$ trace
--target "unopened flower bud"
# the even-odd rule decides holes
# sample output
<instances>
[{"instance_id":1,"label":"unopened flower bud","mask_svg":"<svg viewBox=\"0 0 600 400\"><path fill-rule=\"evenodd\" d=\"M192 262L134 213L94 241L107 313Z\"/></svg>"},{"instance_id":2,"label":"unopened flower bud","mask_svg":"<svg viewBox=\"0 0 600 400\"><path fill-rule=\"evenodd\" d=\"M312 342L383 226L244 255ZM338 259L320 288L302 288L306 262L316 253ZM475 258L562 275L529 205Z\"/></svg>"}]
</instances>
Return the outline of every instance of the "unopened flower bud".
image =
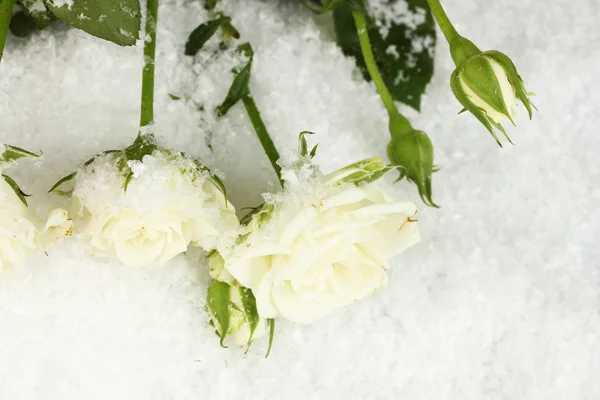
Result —
<instances>
[{"instance_id":1,"label":"unopened flower bud","mask_svg":"<svg viewBox=\"0 0 600 400\"><path fill-rule=\"evenodd\" d=\"M265 321L259 317L254 296L251 290L240 286L239 283L230 284L223 282L215 281L210 287L208 291L207 304L212 324L213 324L219 337L222 345L227 337L232 337L235 343L239 346L250 345L253 339L263 336L265 332Z\"/></svg>"},{"instance_id":2,"label":"unopened flower bud","mask_svg":"<svg viewBox=\"0 0 600 400\"><path fill-rule=\"evenodd\" d=\"M388 145L388 156L392 164L400 169L399 181L405 177L417 186L422 200L427 206L438 207L432 200L431 177L435 171L433 163L433 145L425 132L416 130L410 132L399 136L394 136Z\"/></svg>"},{"instance_id":3,"label":"unopened flower bud","mask_svg":"<svg viewBox=\"0 0 600 400\"><path fill-rule=\"evenodd\" d=\"M513 63L506 55L497 51L488 51L486 52L478 52L464 59L453 73L451 79L451 86L455 95L464 108L472 113L488 130L496 140L501 147L501 144L492 127L494 127L501 131L508 140L512 143L500 122L508 119L514 125L514 117L516 113L517 98L524 104L528 111L531 120L532 114L532 106L529 100L529 94L525 89L524 84Z\"/></svg>"}]
</instances>

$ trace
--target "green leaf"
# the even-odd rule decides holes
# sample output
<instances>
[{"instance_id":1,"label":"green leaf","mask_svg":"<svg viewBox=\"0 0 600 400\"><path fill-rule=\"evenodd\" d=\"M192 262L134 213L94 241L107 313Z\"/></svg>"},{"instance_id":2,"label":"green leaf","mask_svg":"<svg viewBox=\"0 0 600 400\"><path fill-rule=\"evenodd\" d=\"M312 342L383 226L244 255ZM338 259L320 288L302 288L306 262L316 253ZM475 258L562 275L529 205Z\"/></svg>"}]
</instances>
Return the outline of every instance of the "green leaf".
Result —
<instances>
[{"instance_id":1,"label":"green leaf","mask_svg":"<svg viewBox=\"0 0 600 400\"><path fill-rule=\"evenodd\" d=\"M236 51L243 54L250 59L253 57L254 53L253 49L250 44L246 42L239 45L236 49Z\"/></svg>"},{"instance_id":2,"label":"green leaf","mask_svg":"<svg viewBox=\"0 0 600 400\"><path fill-rule=\"evenodd\" d=\"M252 60L254 53L250 43L243 43L238 46L236 50L250 59L248 62L240 71L234 70L236 75L225 99L222 104L217 107L217 113L218 117L226 115L229 110L232 107L243 98L250 95L249 84L251 73Z\"/></svg>"},{"instance_id":3,"label":"green leaf","mask_svg":"<svg viewBox=\"0 0 600 400\"><path fill-rule=\"evenodd\" d=\"M140 134L133 143L133 144L121 151L108 151L103 153L106 154L117 153L116 157L118 166L125 178L123 186L123 190L126 191L130 182L133 177L133 173L128 165L130 160L141 161L146 155L152 155L158 148L154 135L154 134L145 133L147 134Z\"/></svg>"},{"instance_id":4,"label":"green leaf","mask_svg":"<svg viewBox=\"0 0 600 400\"><path fill-rule=\"evenodd\" d=\"M269 342L267 352L265 356L267 359L270 354L272 347L274 337L275 323L275 319L272 319L272 318L267 320L270 329L269 338Z\"/></svg>"},{"instance_id":5,"label":"green leaf","mask_svg":"<svg viewBox=\"0 0 600 400\"><path fill-rule=\"evenodd\" d=\"M250 335L248 345L252 342L253 335L257 327L260 322L260 316L259 316L256 304L256 300L251 290L244 287L240 287L239 289L245 316L250 328Z\"/></svg>"},{"instance_id":6,"label":"green leaf","mask_svg":"<svg viewBox=\"0 0 600 400\"><path fill-rule=\"evenodd\" d=\"M7 34L9 30L9 26L13 11L14 4L14 0L0 0L0 61L2 60Z\"/></svg>"},{"instance_id":7,"label":"green leaf","mask_svg":"<svg viewBox=\"0 0 600 400\"><path fill-rule=\"evenodd\" d=\"M249 93L249 84L251 73L251 68L252 62L250 61L236 76L223 103L217 107L217 112L218 116L226 115L229 110L232 107L243 97Z\"/></svg>"},{"instance_id":8,"label":"green leaf","mask_svg":"<svg viewBox=\"0 0 600 400\"><path fill-rule=\"evenodd\" d=\"M140 3L139 0L74 0L71 5L67 4L58 7L50 0L47 5L55 16L64 22L97 37L110 41L122 46L129 46L134 45L139 36L141 21Z\"/></svg>"},{"instance_id":9,"label":"green leaf","mask_svg":"<svg viewBox=\"0 0 600 400\"><path fill-rule=\"evenodd\" d=\"M76 177L77 173L75 172L64 177L54 184L48 193L51 193L55 191L62 185L72 180ZM61 192L58 194L64 194L69 192Z\"/></svg>"},{"instance_id":10,"label":"green leaf","mask_svg":"<svg viewBox=\"0 0 600 400\"><path fill-rule=\"evenodd\" d=\"M8 162L12 162L22 158L37 158L41 156L18 147L9 145L4 145L4 152L0 154L0 163Z\"/></svg>"},{"instance_id":11,"label":"green leaf","mask_svg":"<svg viewBox=\"0 0 600 400\"><path fill-rule=\"evenodd\" d=\"M133 160L140 161L147 155L152 155L158 148L155 138L153 134L143 134L138 136L132 145L123 150L125 160L125 164L127 164L127 161Z\"/></svg>"},{"instance_id":12,"label":"green leaf","mask_svg":"<svg viewBox=\"0 0 600 400\"><path fill-rule=\"evenodd\" d=\"M402 22L392 22L385 37L373 18L367 18L369 25L368 31L375 59L385 82L394 99L420 110L421 98L433 75L434 62L433 57L433 52L435 45L435 27L434 20L426 0L385 0L390 9L395 3L405 2L409 13L401 18ZM339 6L333 10L334 22L339 44L345 54L356 58L357 64L366 80L370 80L360 47L351 8ZM384 26L390 22L384 21L378 22Z\"/></svg>"},{"instance_id":13,"label":"green leaf","mask_svg":"<svg viewBox=\"0 0 600 400\"><path fill-rule=\"evenodd\" d=\"M27 197L31 196L22 191L18 185L13 179L8 176L3 174L2 176L4 179L9 185L13 190L18 197L24 204L26 206L28 205L26 200L26 196Z\"/></svg>"},{"instance_id":14,"label":"green leaf","mask_svg":"<svg viewBox=\"0 0 600 400\"><path fill-rule=\"evenodd\" d=\"M222 23L221 28L223 35L226 39L230 39L232 38L239 39L241 35L240 34L238 30L231 24L231 20L229 17L227 20Z\"/></svg>"},{"instance_id":15,"label":"green leaf","mask_svg":"<svg viewBox=\"0 0 600 400\"><path fill-rule=\"evenodd\" d=\"M208 290L207 303L209 311L218 324L218 331L221 346L224 347L223 343L228 333L230 325L230 312L229 308L231 304L231 300L230 285L224 282L214 281Z\"/></svg>"},{"instance_id":16,"label":"green leaf","mask_svg":"<svg viewBox=\"0 0 600 400\"><path fill-rule=\"evenodd\" d=\"M229 18L224 16L213 20L211 20L201 24L189 34L188 40L185 46L185 55L192 56L196 55L198 52L204 45L216 32L223 23L229 20Z\"/></svg>"}]
</instances>

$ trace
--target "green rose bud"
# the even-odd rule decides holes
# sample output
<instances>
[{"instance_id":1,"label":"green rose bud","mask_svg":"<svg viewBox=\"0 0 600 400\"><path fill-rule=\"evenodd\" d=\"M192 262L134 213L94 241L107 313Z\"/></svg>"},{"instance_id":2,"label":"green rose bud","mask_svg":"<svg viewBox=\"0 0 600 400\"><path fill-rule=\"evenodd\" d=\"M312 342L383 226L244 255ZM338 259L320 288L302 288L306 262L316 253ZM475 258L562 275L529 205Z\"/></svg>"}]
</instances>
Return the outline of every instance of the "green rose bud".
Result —
<instances>
[{"instance_id":1,"label":"green rose bud","mask_svg":"<svg viewBox=\"0 0 600 400\"><path fill-rule=\"evenodd\" d=\"M507 119L514 125L513 119L516 114L517 99L523 103L528 111L530 119L532 118L532 106L529 100L530 93L527 92L513 62L505 55L497 51L489 51L485 52L476 52L468 57L456 57L457 67L451 77L451 87L455 95L464 108L472 113L488 130L496 140L498 144L502 146L492 127L494 127L501 131L508 140L512 143L501 123Z\"/></svg>"},{"instance_id":2,"label":"green rose bud","mask_svg":"<svg viewBox=\"0 0 600 400\"><path fill-rule=\"evenodd\" d=\"M216 281L209 287L207 299L207 306L210 316L211 322L214 326L219 337L222 346L226 338L231 336L238 346L250 345L253 339L264 335L265 331L265 327L264 320L259 317L254 296L251 290L240 286L238 283L230 284L223 282Z\"/></svg>"},{"instance_id":3,"label":"green rose bud","mask_svg":"<svg viewBox=\"0 0 600 400\"><path fill-rule=\"evenodd\" d=\"M398 167L400 171L399 181L405 177L417 186L421 198L426 205L433 207L438 207L432 200L431 178L432 174L435 170L433 163L433 147L431 142L426 133L416 130L400 135L394 135L387 148L389 159L393 165Z\"/></svg>"}]
</instances>

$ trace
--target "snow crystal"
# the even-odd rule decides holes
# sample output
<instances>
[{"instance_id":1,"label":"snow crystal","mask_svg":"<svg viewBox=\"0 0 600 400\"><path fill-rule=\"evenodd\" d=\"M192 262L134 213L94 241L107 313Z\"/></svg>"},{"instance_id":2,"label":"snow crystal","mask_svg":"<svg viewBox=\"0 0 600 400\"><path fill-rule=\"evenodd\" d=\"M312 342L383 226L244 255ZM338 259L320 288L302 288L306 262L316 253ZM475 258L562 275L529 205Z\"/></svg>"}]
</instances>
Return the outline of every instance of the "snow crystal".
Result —
<instances>
[{"instance_id":1,"label":"snow crystal","mask_svg":"<svg viewBox=\"0 0 600 400\"><path fill-rule=\"evenodd\" d=\"M90 164L77 173L74 195L82 199L94 209L103 209L113 207L128 207L140 215L160 210L181 199L195 199L201 203L210 195L203 190L202 185L210 178L206 172L198 172L193 161L182 157L174 157L158 151L151 156L145 156L142 161L129 161L128 164L134 174L125 191L122 190L125 180L125 173L118 168L113 154L99 156ZM174 179L174 175L185 175L185 179Z\"/></svg>"},{"instance_id":2,"label":"snow crystal","mask_svg":"<svg viewBox=\"0 0 600 400\"><path fill-rule=\"evenodd\" d=\"M56 7L61 7L65 5L67 5L69 9L72 7L75 1L76 0L51 0L52 4Z\"/></svg>"},{"instance_id":3,"label":"snow crystal","mask_svg":"<svg viewBox=\"0 0 600 400\"><path fill-rule=\"evenodd\" d=\"M30 1L25 1L27 8L32 14L39 13L45 13L47 10L43 0L28 0Z\"/></svg>"},{"instance_id":4,"label":"snow crystal","mask_svg":"<svg viewBox=\"0 0 600 400\"><path fill-rule=\"evenodd\" d=\"M177 399L592 399L600 398L600 209L597 127L600 123L600 77L589 68L600 63L600 32L597 28L597 0L555 0L549 8L534 0L480 1L476 0L445 0L444 5L459 30L483 49L496 48L512 56L540 111L530 123L520 107L516 126L509 133L516 144L500 150L484 128L469 114L456 115L460 108L447 83L454 67L441 33L437 48L435 76L422 103L422 115L404 107L414 125L430 134L441 170L433 176L434 198L442 209L424 208L414 187L405 181L393 185L393 173L378 183L395 198L417 201L422 241L392 261L388 288L309 327L278 321L272 355L265 361L266 341L257 340L247 355L238 349L221 349L204 310L208 277L206 254L194 248L171 261L165 268L127 268L117 262L90 257L78 239L65 240L12 275L0 277L0 398ZM50 186L95 154L131 144L138 131L142 48L120 47L57 24L26 39L9 37L0 69L1 142L29 149L44 149L44 159L20 164L9 172L31 196L28 204L41 216L68 200L46 193ZM361 159L384 154L388 138L387 115L373 86L357 76L354 60L345 57L326 32L298 2L220 0L220 5L255 51L250 89L279 150L295 151L299 132L309 130L317 133L307 140L320 143L315 162L329 172ZM238 209L260 205L263 192L277 192L279 184L240 104L224 117L218 119L213 110L225 97L233 76L231 70L244 62L236 52L215 53L220 41L215 36L195 58L182 54L188 34L209 17L201 1L167 0L161 2L158 31L156 111L157 127L163 147L185 151L224 173L229 198Z\"/></svg>"},{"instance_id":5,"label":"snow crystal","mask_svg":"<svg viewBox=\"0 0 600 400\"><path fill-rule=\"evenodd\" d=\"M381 33L384 38L388 36L391 25L398 24L406 25L410 30L414 30L425 22L426 16L426 11L424 8L415 6L403 1L379 0L368 0L368 9L369 13L376 21Z\"/></svg>"},{"instance_id":6,"label":"snow crystal","mask_svg":"<svg viewBox=\"0 0 600 400\"><path fill-rule=\"evenodd\" d=\"M122 28L119 28L119 33L124 36L130 38L134 38L135 36L130 32Z\"/></svg>"}]
</instances>

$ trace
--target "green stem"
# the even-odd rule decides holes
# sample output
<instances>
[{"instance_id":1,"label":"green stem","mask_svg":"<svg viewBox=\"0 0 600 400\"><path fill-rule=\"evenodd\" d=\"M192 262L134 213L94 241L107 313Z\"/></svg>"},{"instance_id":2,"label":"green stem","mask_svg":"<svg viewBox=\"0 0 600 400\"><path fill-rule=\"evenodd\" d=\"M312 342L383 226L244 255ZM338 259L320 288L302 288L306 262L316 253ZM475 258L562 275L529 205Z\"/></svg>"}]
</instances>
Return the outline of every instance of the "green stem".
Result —
<instances>
[{"instance_id":1,"label":"green stem","mask_svg":"<svg viewBox=\"0 0 600 400\"><path fill-rule=\"evenodd\" d=\"M354 19L363 56L369 73L374 83L389 114L391 115L398 112L395 105L392 97L382 77L375 61L369 38L365 17L362 13L353 12Z\"/></svg>"},{"instance_id":2,"label":"green stem","mask_svg":"<svg viewBox=\"0 0 600 400\"><path fill-rule=\"evenodd\" d=\"M284 186L281 177L281 167L276 163L280 158L279 153L272 140L262 119L259 111L254 100L250 94L248 94L242 97L243 103L265 153L269 159L281 185Z\"/></svg>"},{"instance_id":3,"label":"green stem","mask_svg":"<svg viewBox=\"0 0 600 400\"><path fill-rule=\"evenodd\" d=\"M140 128L154 124L154 87L155 63L156 41L156 29L158 17L158 0L147 0L146 22L144 48L144 67L142 75L141 113L140 120Z\"/></svg>"},{"instance_id":4,"label":"green stem","mask_svg":"<svg viewBox=\"0 0 600 400\"><path fill-rule=\"evenodd\" d=\"M432 12L448 42L451 43L460 37L444 10L439 0L427 0Z\"/></svg>"},{"instance_id":5,"label":"green stem","mask_svg":"<svg viewBox=\"0 0 600 400\"><path fill-rule=\"evenodd\" d=\"M9 28L9 24L12 17L12 12L14 4L14 0L0 0L0 60L1 62L7 35Z\"/></svg>"},{"instance_id":6,"label":"green stem","mask_svg":"<svg viewBox=\"0 0 600 400\"><path fill-rule=\"evenodd\" d=\"M390 126L392 136L395 132L403 132L412 131L412 127L408 119L401 114L397 109L392 97L382 77L374 57L368 33L367 25L364 14L357 12L353 12L353 16L355 23L362 53L367 69L386 108L390 118ZM394 125L394 130L391 129Z\"/></svg>"}]
</instances>

